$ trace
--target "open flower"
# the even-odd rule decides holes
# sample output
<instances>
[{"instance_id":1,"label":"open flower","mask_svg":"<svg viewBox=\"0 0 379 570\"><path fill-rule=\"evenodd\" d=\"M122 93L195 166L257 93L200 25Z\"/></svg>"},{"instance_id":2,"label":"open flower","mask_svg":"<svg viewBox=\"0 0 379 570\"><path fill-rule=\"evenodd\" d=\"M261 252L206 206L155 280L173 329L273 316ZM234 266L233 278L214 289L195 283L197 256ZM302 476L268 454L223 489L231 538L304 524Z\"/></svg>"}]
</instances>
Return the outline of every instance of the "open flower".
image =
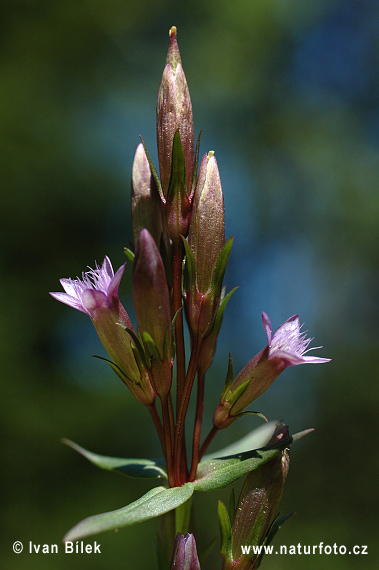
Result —
<instances>
[{"instance_id":1,"label":"open flower","mask_svg":"<svg viewBox=\"0 0 379 570\"><path fill-rule=\"evenodd\" d=\"M138 359L137 352L133 350L131 337L125 329L128 329L135 333L133 326L127 313L119 299L118 292L120 282L125 268L125 264L119 268L115 275L109 258L105 256L101 269L96 263L96 269L91 269L87 272L82 274L82 278L72 279L61 279L60 282L66 293L58 292L50 293L54 298L76 309L89 315L94 325L100 340L112 361L112 367L141 403L148 405L155 400L155 393L151 385L148 374L143 365Z\"/></svg>"},{"instance_id":2,"label":"open flower","mask_svg":"<svg viewBox=\"0 0 379 570\"><path fill-rule=\"evenodd\" d=\"M322 347L307 348L313 338L306 338L306 332L301 332L301 327L298 315L295 315L286 320L275 332L272 337L272 329L270 320L266 313L262 311L262 320L267 336L269 352L267 359L277 359L282 360L288 366L306 363L319 363L331 361L330 359L311 356L304 356L306 352L317 349Z\"/></svg>"},{"instance_id":3,"label":"open flower","mask_svg":"<svg viewBox=\"0 0 379 570\"><path fill-rule=\"evenodd\" d=\"M96 263L96 268L82 274L82 279L78 278L74 280L70 278L64 278L59 281L66 293L59 292L49 293L56 299L76 309L86 313L94 320L96 317L96 309L103 307L111 308L112 304L119 303L118 296L118 290L121 279L125 269L125 264L119 268L115 275L109 257L105 256L101 269ZM125 312L129 327L131 323L129 318Z\"/></svg>"},{"instance_id":4,"label":"open flower","mask_svg":"<svg viewBox=\"0 0 379 570\"><path fill-rule=\"evenodd\" d=\"M267 390L283 370L289 366L298 365L306 363L324 363L330 361L330 359L304 355L312 349L308 347L312 339L306 337L306 333L301 331L301 327L298 315L294 315L288 319L272 334L271 322L267 314L262 312L262 320L268 342L267 346L251 360L245 366L231 383L225 387L218 406L214 415L214 425L219 428L227 427L255 400Z\"/></svg>"}]
</instances>

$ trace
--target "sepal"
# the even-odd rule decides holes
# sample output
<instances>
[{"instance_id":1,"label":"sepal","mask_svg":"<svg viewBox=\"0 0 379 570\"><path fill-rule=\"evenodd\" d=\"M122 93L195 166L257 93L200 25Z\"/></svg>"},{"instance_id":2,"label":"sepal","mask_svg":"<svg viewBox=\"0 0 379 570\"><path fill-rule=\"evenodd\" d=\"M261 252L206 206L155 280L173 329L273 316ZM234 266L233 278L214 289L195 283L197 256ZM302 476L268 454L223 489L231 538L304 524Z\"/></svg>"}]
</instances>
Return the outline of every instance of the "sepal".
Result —
<instances>
[{"instance_id":1,"label":"sepal","mask_svg":"<svg viewBox=\"0 0 379 570\"><path fill-rule=\"evenodd\" d=\"M222 556L230 556L231 549L232 535L232 529L230 520L228 512L223 502L219 500L218 503L218 517L220 529L221 539L221 546L220 551Z\"/></svg>"},{"instance_id":2,"label":"sepal","mask_svg":"<svg viewBox=\"0 0 379 570\"><path fill-rule=\"evenodd\" d=\"M185 159L181 141L180 139L179 130L177 130L174 135L172 151L171 172L170 180L167 194L166 207L166 222L169 235L174 243L178 243L182 236L187 237L189 225L190 203L186 191L186 170Z\"/></svg>"}]
</instances>

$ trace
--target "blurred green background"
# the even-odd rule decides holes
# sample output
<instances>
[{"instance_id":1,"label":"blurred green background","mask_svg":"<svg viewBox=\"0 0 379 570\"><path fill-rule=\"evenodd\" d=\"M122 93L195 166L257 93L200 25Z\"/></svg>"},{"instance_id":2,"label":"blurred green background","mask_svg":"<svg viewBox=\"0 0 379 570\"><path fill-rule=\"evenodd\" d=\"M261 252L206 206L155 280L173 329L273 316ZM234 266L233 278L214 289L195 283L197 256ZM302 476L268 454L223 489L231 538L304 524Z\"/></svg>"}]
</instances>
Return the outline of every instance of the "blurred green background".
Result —
<instances>
[{"instance_id":1,"label":"blurred green background","mask_svg":"<svg viewBox=\"0 0 379 570\"><path fill-rule=\"evenodd\" d=\"M237 0L180 2L115 0L2 0L0 28L1 266L2 435L1 470L1 566L8 569L127 568L142 570L153 568L156 521L95 537L101 546L102 555L37 555L12 553L13 541L57 544L68 529L87 515L123 507L149 489L150 485L98 470L59 442L63 435L98 453L128 457L159 457L159 444L149 416L104 364L90 357L102 351L89 318L54 301L47 292L60 290L59 278L78 275L108 254L117 269L124 261L123 247L132 239L129 202L132 158L141 133L155 158L155 100L166 54L169 27L176 24L183 63L191 92L196 132L203 130L201 152L216 151L225 195L227 236L236 236L226 280L227 289L240 285L228 306L216 361L208 377L205 430L210 429L212 414L224 382L228 351L232 351L236 371L266 344L259 314L265 309L275 328L296 312L317 345L324 345L316 354L334 359L329 365L289 368L254 406L271 419L284 418L293 433L312 426L316 431L293 447L291 467L280 512L297 512L281 530L274 544L307 544L368 545L368 556L275 556L262 562L266 570L377 568L378 463L375 437L379 405L378 363L379 111L379 3L374 0ZM218 535L217 493L195 497L198 550ZM221 434L212 449L217 449L261 424L261 419L245 417ZM133 316L130 294L130 272L127 268L121 290L123 302ZM204 570L219 568L218 540Z\"/></svg>"}]
</instances>

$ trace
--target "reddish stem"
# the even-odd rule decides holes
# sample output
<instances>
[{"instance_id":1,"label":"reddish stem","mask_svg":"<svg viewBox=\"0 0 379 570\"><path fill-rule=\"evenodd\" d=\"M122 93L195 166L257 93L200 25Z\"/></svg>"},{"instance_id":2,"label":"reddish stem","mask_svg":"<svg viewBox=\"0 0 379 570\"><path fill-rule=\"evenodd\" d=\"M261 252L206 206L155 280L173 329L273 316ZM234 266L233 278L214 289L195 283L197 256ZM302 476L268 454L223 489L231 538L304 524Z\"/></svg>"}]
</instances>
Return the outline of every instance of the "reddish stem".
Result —
<instances>
[{"instance_id":1,"label":"reddish stem","mask_svg":"<svg viewBox=\"0 0 379 570\"><path fill-rule=\"evenodd\" d=\"M175 472L176 479L183 484L186 479L186 474L183 465L186 465L183 458L185 454L185 450L184 431L186 414L188 409L193 383L195 378L199 353L199 345L197 341L193 345L190 359L181 399L179 403L179 409L177 417L174 452Z\"/></svg>"},{"instance_id":2,"label":"reddish stem","mask_svg":"<svg viewBox=\"0 0 379 570\"><path fill-rule=\"evenodd\" d=\"M196 412L195 419L193 436L192 457L191 469L189 477L189 481L194 481L196 474L197 468L199 461L199 454L200 442L202 423L204 403L204 395L205 375L205 371L198 369L197 374L197 395Z\"/></svg>"},{"instance_id":3,"label":"reddish stem","mask_svg":"<svg viewBox=\"0 0 379 570\"><path fill-rule=\"evenodd\" d=\"M218 431L218 429L214 425L208 434L201 447L199 455L199 461L203 456L209 445Z\"/></svg>"},{"instance_id":4,"label":"reddish stem","mask_svg":"<svg viewBox=\"0 0 379 570\"><path fill-rule=\"evenodd\" d=\"M183 246L181 240L178 244L174 244L173 249L173 314L176 315L175 324L176 365L177 369L177 400L176 413L178 413L184 387L185 375L185 350L183 328L182 299L182 292L181 288L183 256Z\"/></svg>"},{"instance_id":5,"label":"reddish stem","mask_svg":"<svg viewBox=\"0 0 379 570\"><path fill-rule=\"evenodd\" d=\"M164 447L165 453L167 470L168 482L170 487L176 486L175 477L173 471L173 459L172 438L170 412L170 408L169 397L164 397L166 398L161 398L163 425L164 433L165 449Z\"/></svg>"},{"instance_id":6,"label":"reddish stem","mask_svg":"<svg viewBox=\"0 0 379 570\"><path fill-rule=\"evenodd\" d=\"M165 454L165 436L160 418L158 413L156 409L155 402L148 406L148 408L154 422L160 441L162 448L163 453Z\"/></svg>"}]
</instances>

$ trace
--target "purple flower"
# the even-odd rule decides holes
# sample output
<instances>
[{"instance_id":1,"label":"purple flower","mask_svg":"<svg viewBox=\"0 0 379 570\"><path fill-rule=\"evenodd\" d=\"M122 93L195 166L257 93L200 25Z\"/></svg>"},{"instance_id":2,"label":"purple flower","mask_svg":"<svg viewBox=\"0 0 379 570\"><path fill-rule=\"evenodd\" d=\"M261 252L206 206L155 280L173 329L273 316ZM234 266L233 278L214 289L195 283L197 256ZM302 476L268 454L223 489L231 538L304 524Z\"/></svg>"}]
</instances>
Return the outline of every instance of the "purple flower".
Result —
<instances>
[{"instance_id":1,"label":"purple flower","mask_svg":"<svg viewBox=\"0 0 379 570\"><path fill-rule=\"evenodd\" d=\"M118 301L118 290L121 279L125 269L125 264L119 268L115 275L109 257L105 256L101 269L96 263L96 268L82 274L82 280L78 277L74 280L70 278L64 278L59 281L66 293L59 292L49 293L56 299L78 310L88 314L92 319L96 319L96 310L101 307L110 309L114 303Z\"/></svg>"},{"instance_id":2,"label":"purple flower","mask_svg":"<svg viewBox=\"0 0 379 570\"><path fill-rule=\"evenodd\" d=\"M330 359L311 356L303 356L306 352L317 349L322 347L307 348L313 338L306 338L306 332L301 332L301 327L298 315L295 315L286 320L275 332L272 337L272 328L270 320L266 313L262 311L262 320L267 336L269 352L268 355L268 360L277 359L283 360L286 364L286 366L297 365L305 363L319 363L331 361Z\"/></svg>"},{"instance_id":3,"label":"purple flower","mask_svg":"<svg viewBox=\"0 0 379 570\"><path fill-rule=\"evenodd\" d=\"M125 329L135 332L129 317L119 299L118 292L120 282L125 268L125 264L119 268L115 275L109 258L105 256L101 269L96 263L96 268L82 274L82 278L72 279L61 279L60 282L65 292L58 292L50 293L54 298L90 316L100 340L112 361L112 367L141 403L147 405L153 404L155 397L155 393L151 385L149 376L142 363L133 349L131 337Z\"/></svg>"},{"instance_id":4,"label":"purple flower","mask_svg":"<svg viewBox=\"0 0 379 570\"><path fill-rule=\"evenodd\" d=\"M266 313L262 312L262 320L267 336L268 345L245 365L231 384L226 386L214 415L214 425L220 429L226 427L236 420L250 404L266 391L284 369L290 366L308 363L324 363L330 361L330 359L304 355L313 348L308 348L312 338L306 339L306 332L301 332L301 326L297 315L291 317L287 320L272 334L271 323Z\"/></svg>"}]
</instances>

